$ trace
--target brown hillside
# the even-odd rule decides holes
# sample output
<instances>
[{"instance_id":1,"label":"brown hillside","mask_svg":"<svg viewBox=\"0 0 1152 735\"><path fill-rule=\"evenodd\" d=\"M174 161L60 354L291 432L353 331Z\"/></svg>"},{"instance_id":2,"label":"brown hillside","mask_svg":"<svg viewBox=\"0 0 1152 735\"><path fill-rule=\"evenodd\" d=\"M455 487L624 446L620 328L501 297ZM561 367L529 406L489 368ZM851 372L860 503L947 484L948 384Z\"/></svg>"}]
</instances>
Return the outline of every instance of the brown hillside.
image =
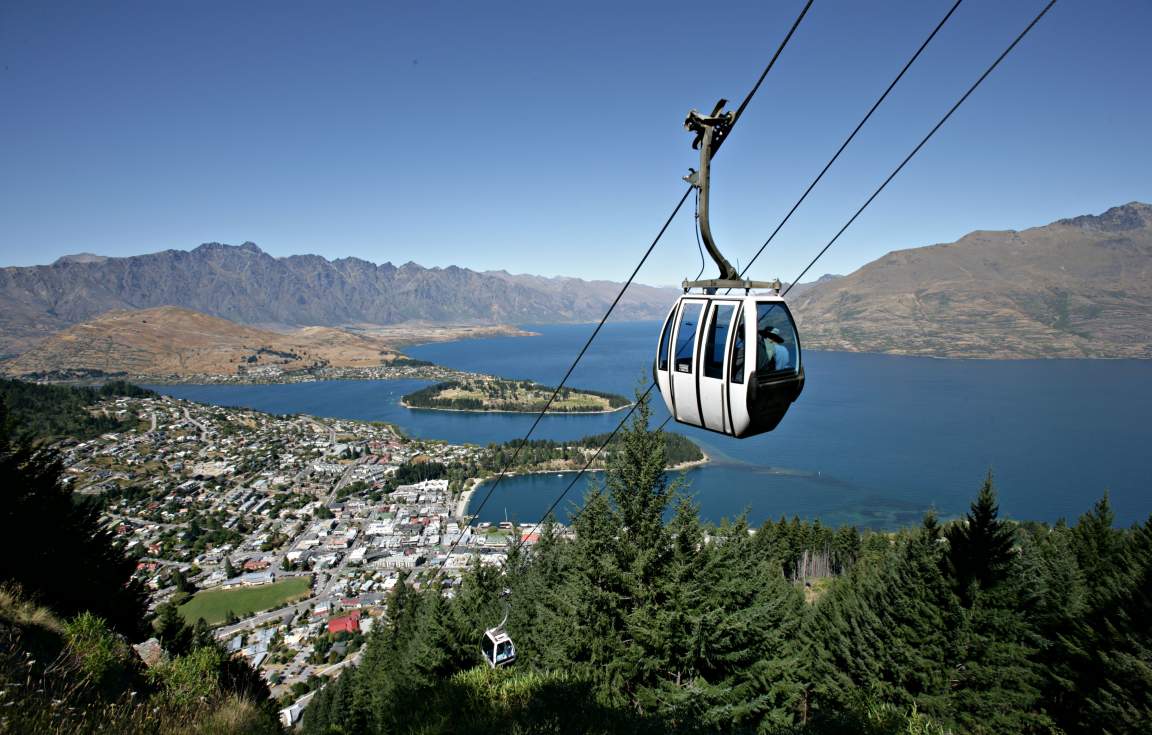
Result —
<instances>
[{"instance_id":1,"label":"brown hillside","mask_svg":"<svg viewBox=\"0 0 1152 735\"><path fill-rule=\"evenodd\" d=\"M16 375L55 370L98 370L153 375L236 374L238 365L252 368L274 364L290 371L323 363L335 367L365 367L383 364L398 355L379 339L328 327L311 327L284 334L249 327L182 308L167 306L143 310L110 312L46 338L20 357L2 364L6 373Z\"/></svg>"},{"instance_id":2,"label":"brown hillside","mask_svg":"<svg viewBox=\"0 0 1152 735\"><path fill-rule=\"evenodd\" d=\"M793 308L808 348L976 358L1092 357L1152 357L1152 206L1133 202L1098 215L1077 217L1022 231L976 231L953 243L893 252L844 277L813 286L793 301Z\"/></svg>"}]
</instances>

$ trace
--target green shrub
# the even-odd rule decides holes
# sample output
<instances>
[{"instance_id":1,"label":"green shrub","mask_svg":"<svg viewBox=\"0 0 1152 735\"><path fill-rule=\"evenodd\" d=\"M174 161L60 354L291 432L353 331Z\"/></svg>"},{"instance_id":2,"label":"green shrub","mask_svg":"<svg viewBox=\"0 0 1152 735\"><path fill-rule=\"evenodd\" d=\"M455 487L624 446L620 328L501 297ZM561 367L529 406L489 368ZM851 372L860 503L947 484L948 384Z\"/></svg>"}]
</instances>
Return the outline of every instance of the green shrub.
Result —
<instances>
[{"instance_id":1,"label":"green shrub","mask_svg":"<svg viewBox=\"0 0 1152 735\"><path fill-rule=\"evenodd\" d=\"M110 629L105 621L89 612L84 612L67 622L64 627L68 650L77 660L80 670L95 689L106 696L114 697L130 689L139 671L136 664L137 656L124 639Z\"/></svg>"}]
</instances>

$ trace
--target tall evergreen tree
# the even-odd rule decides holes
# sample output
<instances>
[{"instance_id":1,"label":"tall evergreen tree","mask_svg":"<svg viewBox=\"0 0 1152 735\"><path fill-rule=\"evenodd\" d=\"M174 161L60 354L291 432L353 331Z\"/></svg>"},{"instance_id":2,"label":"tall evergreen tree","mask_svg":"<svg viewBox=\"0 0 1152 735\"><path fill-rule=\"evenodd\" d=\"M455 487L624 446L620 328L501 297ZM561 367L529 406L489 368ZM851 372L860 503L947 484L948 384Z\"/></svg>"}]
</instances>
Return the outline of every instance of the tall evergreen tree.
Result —
<instances>
[{"instance_id":1,"label":"tall evergreen tree","mask_svg":"<svg viewBox=\"0 0 1152 735\"><path fill-rule=\"evenodd\" d=\"M756 556L744 517L717 530L703 562L702 584L704 603L699 639L696 687L700 697L701 721L707 726L720 729L754 729L791 724L796 716L801 690L798 636L804 604L798 588L786 580L774 560Z\"/></svg>"},{"instance_id":2,"label":"tall evergreen tree","mask_svg":"<svg viewBox=\"0 0 1152 735\"><path fill-rule=\"evenodd\" d=\"M938 716L947 716L951 669L957 655L952 635L959 621L958 604L941 572L942 556L933 515L929 514L921 531L900 535L881 556L870 557L855 566L816 606L804 630L811 667L812 706L825 718L834 712L858 710L883 701L903 707L914 706Z\"/></svg>"},{"instance_id":3,"label":"tall evergreen tree","mask_svg":"<svg viewBox=\"0 0 1152 735\"><path fill-rule=\"evenodd\" d=\"M1123 553L1113 558L1110 585L1092 597L1092 606L1082 617L1073 621L1070 632L1061 636L1058 642L1055 671L1062 695L1052 704L1058 725L1070 732L1144 733L1152 719L1152 517L1143 526L1133 531Z\"/></svg>"},{"instance_id":4,"label":"tall evergreen tree","mask_svg":"<svg viewBox=\"0 0 1152 735\"><path fill-rule=\"evenodd\" d=\"M1126 564L1123 557L1124 545L1120 532L1114 527L1115 517L1111 507L1109 493L1105 493L1094 505L1092 510L1080 517L1072 533L1073 547L1079 569L1091 596L1108 595L1108 588Z\"/></svg>"},{"instance_id":5,"label":"tall evergreen tree","mask_svg":"<svg viewBox=\"0 0 1152 735\"><path fill-rule=\"evenodd\" d=\"M194 634L192 629L188 627L174 605L170 604L164 604L159 607L155 626L157 638L165 650L172 656L179 656L187 654L194 644Z\"/></svg>"},{"instance_id":6,"label":"tall evergreen tree","mask_svg":"<svg viewBox=\"0 0 1152 735\"><path fill-rule=\"evenodd\" d=\"M64 469L53 451L12 440L5 407L0 402L0 486L4 495L0 508L0 582L14 583L62 616L71 616L87 610L106 620L117 631L137 641L147 636L147 591L133 577L137 561L129 557L112 532L101 526L99 509L94 503L76 502L60 481Z\"/></svg>"},{"instance_id":7,"label":"tall evergreen tree","mask_svg":"<svg viewBox=\"0 0 1152 735\"><path fill-rule=\"evenodd\" d=\"M965 521L951 525L946 532L949 548L949 560L952 577L958 593L965 602L971 604L973 597L973 585L980 589L987 589L1004 579L1011 559L1014 537L1013 529L997 517L999 510L990 470L975 500L971 505Z\"/></svg>"},{"instance_id":8,"label":"tall evergreen tree","mask_svg":"<svg viewBox=\"0 0 1152 735\"><path fill-rule=\"evenodd\" d=\"M597 691L611 701L625 692L627 672L622 666L624 648L621 634L626 625L628 594L625 569L622 564L621 524L602 489L592 482L586 496L583 509L574 524L576 535L571 554L571 571L565 586L565 596L571 605L573 628L566 647L566 658L597 673Z\"/></svg>"},{"instance_id":9,"label":"tall evergreen tree","mask_svg":"<svg viewBox=\"0 0 1152 735\"><path fill-rule=\"evenodd\" d=\"M954 587L964 607L962 624L955 633L960 652L951 700L957 720L966 731L977 733L1021 732L1047 727L1050 720L1039 710L1043 680L1037 660L1040 653L1038 634L1026 616L1026 597L1022 563L1013 552L1016 541L1015 529L999 518L992 476L989 472L964 522L956 523L947 529L949 567Z\"/></svg>"}]
</instances>

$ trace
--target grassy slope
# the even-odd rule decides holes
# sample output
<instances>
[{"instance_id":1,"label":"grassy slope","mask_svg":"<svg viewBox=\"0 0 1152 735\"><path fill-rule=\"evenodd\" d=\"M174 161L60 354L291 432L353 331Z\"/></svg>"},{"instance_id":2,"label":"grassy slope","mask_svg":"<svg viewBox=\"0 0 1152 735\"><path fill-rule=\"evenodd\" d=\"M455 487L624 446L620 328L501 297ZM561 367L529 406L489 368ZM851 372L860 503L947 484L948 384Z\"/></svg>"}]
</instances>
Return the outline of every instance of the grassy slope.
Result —
<instances>
[{"instance_id":1,"label":"grassy slope","mask_svg":"<svg viewBox=\"0 0 1152 735\"><path fill-rule=\"evenodd\" d=\"M310 588L310 577L293 577L270 584L253 587L246 587L223 590L218 589L199 592L191 600L180 606L179 611L189 623L203 617L211 626L223 622L229 609L240 617L308 596Z\"/></svg>"},{"instance_id":2,"label":"grassy slope","mask_svg":"<svg viewBox=\"0 0 1152 735\"><path fill-rule=\"evenodd\" d=\"M116 733L120 735L187 735L207 732L216 735L249 735L281 733L274 713L265 702L222 690L218 672L191 668L184 657L161 665L146 675L140 660L124 640L110 630L101 620L86 614L67 622L50 610L23 599L8 588L0 588L0 733Z\"/></svg>"}]
</instances>

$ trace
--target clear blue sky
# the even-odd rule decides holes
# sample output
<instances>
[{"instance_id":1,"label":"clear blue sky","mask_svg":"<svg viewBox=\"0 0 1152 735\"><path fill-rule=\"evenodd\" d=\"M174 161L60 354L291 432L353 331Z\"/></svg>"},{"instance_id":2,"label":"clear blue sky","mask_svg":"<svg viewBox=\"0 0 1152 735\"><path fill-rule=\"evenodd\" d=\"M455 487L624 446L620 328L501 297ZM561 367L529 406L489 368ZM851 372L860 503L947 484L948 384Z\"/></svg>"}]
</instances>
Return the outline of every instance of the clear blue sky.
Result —
<instances>
[{"instance_id":1,"label":"clear blue sky","mask_svg":"<svg viewBox=\"0 0 1152 735\"><path fill-rule=\"evenodd\" d=\"M120 256L219 242L255 241L274 256L301 253L611 279L625 277L684 188L680 178L696 161L681 123L688 108L742 98L801 7L801 0L721 3L557 3L75 2L6 0L0 4L0 265L45 264L64 254L84 251ZM1152 196L1151 4L1145 0L1062 0L844 237L812 274L849 271L890 250L952 240L973 229L1021 228ZM744 263L947 8L948 0L882 1L818 0L715 163L713 229L728 258ZM791 278L1042 5L1041 0L965 0L953 19L762 259L753 276ZM673 283L699 268L690 216L683 216L639 277L645 283Z\"/></svg>"}]
</instances>

